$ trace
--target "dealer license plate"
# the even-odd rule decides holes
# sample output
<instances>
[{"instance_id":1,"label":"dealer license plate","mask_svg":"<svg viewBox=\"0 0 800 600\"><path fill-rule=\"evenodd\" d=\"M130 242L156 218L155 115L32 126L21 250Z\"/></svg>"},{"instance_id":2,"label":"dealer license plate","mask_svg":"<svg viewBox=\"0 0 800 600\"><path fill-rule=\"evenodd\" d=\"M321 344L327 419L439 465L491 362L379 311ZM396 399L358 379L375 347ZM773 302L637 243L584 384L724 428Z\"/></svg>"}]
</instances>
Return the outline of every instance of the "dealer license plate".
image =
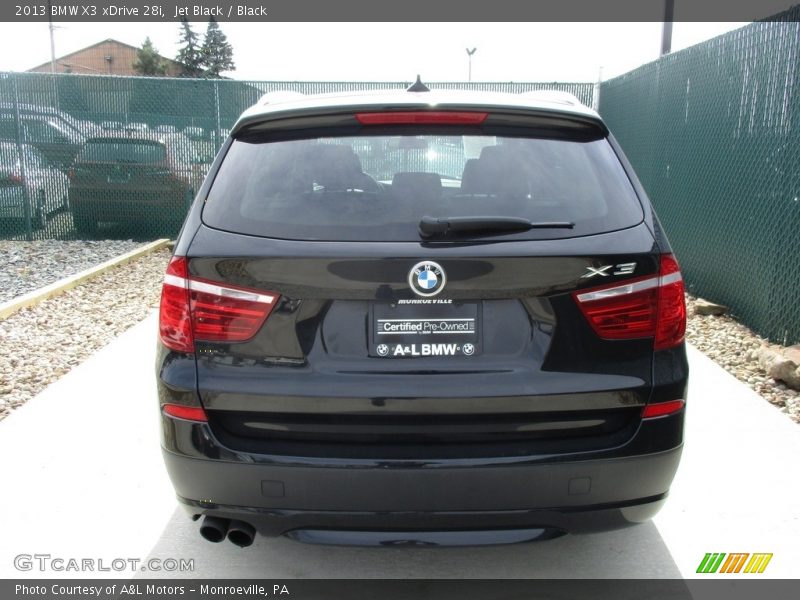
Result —
<instances>
[{"instance_id":1,"label":"dealer license plate","mask_svg":"<svg viewBox=\"0 0 800 600\"><path fill-rule=\"evenodd\" d=\"M392 358L474 356L480 353L481 328L480 309L479 303L426 303L417 300L416 303L376 303L372 305L370 335L370 354L377 357Z\"/></svg>"}]
</instances>

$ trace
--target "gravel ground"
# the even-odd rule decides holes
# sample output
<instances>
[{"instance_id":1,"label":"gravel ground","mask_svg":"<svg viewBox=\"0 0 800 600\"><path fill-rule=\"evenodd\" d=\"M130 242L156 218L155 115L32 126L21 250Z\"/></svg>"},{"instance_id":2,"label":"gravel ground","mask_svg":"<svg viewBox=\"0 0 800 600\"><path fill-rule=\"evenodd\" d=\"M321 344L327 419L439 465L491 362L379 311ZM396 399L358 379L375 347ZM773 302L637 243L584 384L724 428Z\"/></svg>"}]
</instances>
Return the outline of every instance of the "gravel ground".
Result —
<instances>
[{"instance_id":1,"label":"gravel ground","mask_svg":"<svg viewBox=\"0 0 800 600\"><path fill-rule=\"evenodd\" d=\"M54 282L62 278L89 268L138 247L142 243L129 240L83 241L44 240L31 242L0 240L0 303L8 301L18 296Z\"/></svg>"},{"instance_id":2,"label":"gravel ground","mask_svg":"<svg viewBox=\"0 0 800 600\"><path fill-rule=\"evenodd\" d=\"M0 346L8 350L0 354L0 420L124 331L145 318L153 308L158 306L163 275L171 253L163 248L125 265L119 266L63 294L47 300L36 306L21 310L0 323Z\"/></svg>"},{"instance_id":3,"label":"gravel ground","mask_svg":"<svg viewBox=\"0 0 800 600\"><path fill-rule=\"evenodd\" d=\"M768 376L753 357L752 353L768 342L728 315L718 316L704 316L695 313L695 298L687 296L688 321L687 326L687 340L740 380L750 387L796 422L800 424L800 392L791 389Z\"/></svg>"}]
</instances>

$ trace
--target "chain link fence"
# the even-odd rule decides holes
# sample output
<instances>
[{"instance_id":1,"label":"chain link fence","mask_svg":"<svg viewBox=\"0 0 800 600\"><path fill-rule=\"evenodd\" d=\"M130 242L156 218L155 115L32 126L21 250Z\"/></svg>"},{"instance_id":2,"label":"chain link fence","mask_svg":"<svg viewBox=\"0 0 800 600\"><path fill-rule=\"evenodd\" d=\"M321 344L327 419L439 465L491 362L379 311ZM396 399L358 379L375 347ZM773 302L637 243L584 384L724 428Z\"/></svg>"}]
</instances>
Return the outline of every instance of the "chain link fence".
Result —
<instances>
[{"instance_id":1,"label":"chain link fence","mask_svg":"<svg viewBox=\"0 0 800 600\"><path fill-rule=\"evenodd\" d=\"M270 82L35 73L0 73L0 238L25 239L149 238L175 235L215 155L238 115L268 91L289 90L308 94L408 87L412 82ZM517 93L541 89L556 89L571 92L590 105L593 99L593 84L579 83L429 83L433 89L475 89Z\"/></svg>"},{"instance_id":2,"label":"chain link fence","mask_svg":"<svg viewBox=\"0 0 800 600\"><path fill-rule=\"evenodd\" d=\"M762 335L780 343L800 343L800 92L800 6L767 22L758 22L676 53L601 84L599 110L630 159L654 205L680 261L691 292L732 307L734 314Z\"/></svg>"}]
</instances>

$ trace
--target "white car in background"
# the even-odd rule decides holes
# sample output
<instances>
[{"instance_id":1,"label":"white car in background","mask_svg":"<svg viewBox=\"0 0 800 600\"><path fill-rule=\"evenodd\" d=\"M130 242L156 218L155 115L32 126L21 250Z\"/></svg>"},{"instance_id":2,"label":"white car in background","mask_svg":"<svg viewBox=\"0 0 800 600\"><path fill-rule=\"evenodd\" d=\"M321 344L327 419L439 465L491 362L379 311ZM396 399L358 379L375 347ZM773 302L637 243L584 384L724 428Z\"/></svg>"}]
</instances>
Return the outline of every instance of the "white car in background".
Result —
<instances>
[{"instance_id":1,"label":"white car in background","mask_svg":"<svg viewBox=\"0 0 800 600\"><path fill-rule=\"evenodd\" d=\"M69 181L67 175L51 165L45 156L32 145L22 144L22 157L16 142L0 142L0 219L25 219L25 209L26 197L30 202L30 217L33 228L38 229L44 228L50 215L56 211L69 209L68 199Z\"/></svg>"}]
</instances>

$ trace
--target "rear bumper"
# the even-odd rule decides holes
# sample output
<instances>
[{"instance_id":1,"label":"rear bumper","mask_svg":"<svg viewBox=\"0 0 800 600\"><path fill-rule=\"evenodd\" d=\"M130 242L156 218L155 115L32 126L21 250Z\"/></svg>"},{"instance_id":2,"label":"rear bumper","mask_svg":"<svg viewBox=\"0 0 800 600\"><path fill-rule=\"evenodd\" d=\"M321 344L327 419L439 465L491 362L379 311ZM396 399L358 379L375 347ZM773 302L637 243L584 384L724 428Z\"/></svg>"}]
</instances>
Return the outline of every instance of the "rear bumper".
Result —
<instances>
[{"instance_id":1,"label":"rear bumper","mask_svg":"<svg viewBox=\"0 0 800 600\"><path fill-rule=\"evenodd\" d=\"M19 186L7 186L5 187L0 187L0 218L24 218L25 192L23 188Z\"/></svg>"},{"instance_id":2,"label":"rear bumper","mask_svg":"<svg viewBox=\"0 0 800 600\"><path fill-rule=\"evenodd\" d=\"M0 218L5 219L25 219L24 206L0 206Z\"/></svg>"},{"instance_id":3,"label":"rear bumper","mask_svg":"<svg viewBox=\"0 0 800 600\"><path fill-rule=\"evenodd\" d=\"M327 543L387 543L399 531L407 532L411 539L430 538L431 532L484 532L497 531L499 538L540 538L563 532L575 533L614 529L649 520L663 504L680 460L681 446L637 455L624 455L618 451L603 458L499 457L495 458L373 463L358 461L233 454L217 443L207 425L165 417L164 459L177 494L187 511L194 515L212 515L249 521L263 535L287 534L300 540ZM639 434L650 425L682 430L683 413L642 423ZM416 536L408 532L427 532Z\"/></svg>"},{"instance_id":4,"label":"rear bumper","mask_svg":"<svg viewBox=\"0 0 800 600\"><path fill-rule=\"evenodd\" d=\"M210 508L205 504L178 498L189 515L210 515L249 522L262 536L273 537L283 535L299 541L320 544L373 546L382 545L442 545L447 546L504 544L546 540L568 533L577 534L615 530L646 522L658 513L666 500L664 496L615 506L590 506L568 509L541 509L506 511L429 511L399 512L274 510L221 505Z\"/></svg>"}]
</instances>

